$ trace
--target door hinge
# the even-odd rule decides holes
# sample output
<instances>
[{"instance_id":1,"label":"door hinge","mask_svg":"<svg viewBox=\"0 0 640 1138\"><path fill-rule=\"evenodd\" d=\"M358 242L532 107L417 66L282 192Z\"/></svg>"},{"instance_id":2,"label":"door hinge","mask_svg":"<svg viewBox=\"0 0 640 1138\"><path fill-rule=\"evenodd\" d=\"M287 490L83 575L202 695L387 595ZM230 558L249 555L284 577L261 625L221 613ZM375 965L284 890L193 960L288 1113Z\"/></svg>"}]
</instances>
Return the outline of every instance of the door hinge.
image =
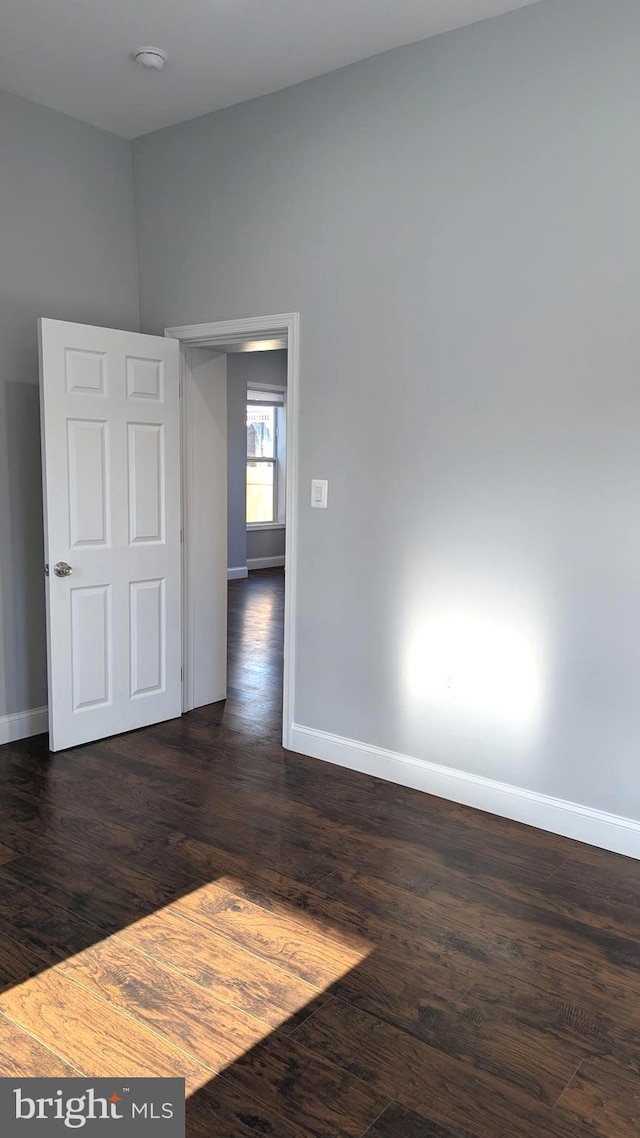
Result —
<instances>
[{"instance_id":1,"label":"door hinge","mask_svg":"<svg viewBox=\"0 0 640 1138\"><path fill-rule=\"evenodd\" d=\"M182 683L183 680L183 668L181 668L180 673L180 677Z\"/></svg>"},{"instance_id":2,"label":"door hinge","mask_svg":"<svg viewBox=\"0 0 640 1138\"><path fill-rule=\"evenodd\" d=\"M180 544L183 544L183 531L181 527L180 532Z\"/></svg>"}]
</instances>

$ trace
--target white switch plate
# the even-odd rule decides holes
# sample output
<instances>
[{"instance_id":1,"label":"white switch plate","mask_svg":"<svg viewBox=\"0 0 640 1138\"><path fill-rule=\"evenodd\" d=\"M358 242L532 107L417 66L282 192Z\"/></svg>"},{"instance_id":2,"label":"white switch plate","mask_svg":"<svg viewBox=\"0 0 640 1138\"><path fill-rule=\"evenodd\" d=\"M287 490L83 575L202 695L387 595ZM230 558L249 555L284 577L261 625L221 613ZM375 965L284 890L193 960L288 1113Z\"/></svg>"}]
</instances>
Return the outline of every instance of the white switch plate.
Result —
<instances>
[{"instance_id":1,"label":"white switch plate","mask_svg":"<svg viewBox=\"0 0 640 1138\"><path fill-rule=\"evenodd\" d=\"M317 479L313 479L311 485L311 504L313 508L323 509L327 509L328 493L328 480Z\"/></svg>"}]
</instances>

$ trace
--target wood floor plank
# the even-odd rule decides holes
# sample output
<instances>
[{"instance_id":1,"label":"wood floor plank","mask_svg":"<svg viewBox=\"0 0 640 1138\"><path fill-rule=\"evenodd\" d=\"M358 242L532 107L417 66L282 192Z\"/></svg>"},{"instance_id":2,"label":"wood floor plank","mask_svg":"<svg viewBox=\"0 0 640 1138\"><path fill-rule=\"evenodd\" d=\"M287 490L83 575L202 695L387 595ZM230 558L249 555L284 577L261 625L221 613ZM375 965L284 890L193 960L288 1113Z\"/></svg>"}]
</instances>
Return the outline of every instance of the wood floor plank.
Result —
<instances>
[{"instance_id":1,"label":"wood floor plank","mask_svg":"<svg viewBox=\"0 0 640 1138\"><path fill-rule=\"evenodd\" d=\"M239 831L241 821L249 825L249 833L257 815L279 815L282 825L288 825L288 833L305 832L313 835L315 848L320 849L324 841L326 857L333 849L335 865L336 851L341 859L356 865L356 857L362 853L361 837L351 823L329 823L318 812L316 808L276 797L261 798L254 785L249 814L240 815L238 811L246 807L236 793L228 794L224 812L228 817L222 819L222 824L231 820ZM505 871L519 860L520 866L540 880L541 875L547 875L560 864L561 857L553 851L540 850L534 866L526 848L524 854L516 856L512 850L510 860L503 849L499 866ZM410 859L404 872L415 877L425 873L429 867L429 849L420 849L420 856ZM435 850L436 865L442 864L442 857L460 858L464 852L454 848L454 836L451 826L448 841L451 847L448 854ZM467 854L467 865L473 854L474 864L479 864L486 855L478 835ZM194 787L188 787L188 797L195 801L199 798ZM376 839L382 849L386 838L384 833ZM420 839L424 838L425 830L423 825L418 834ZM225 785L221 782L220 792L224 798ZM331 841L326 840L330 827ZM408 855L408 850L401 851L402 856ZM216 780L213 772L210 780ZM365 856L370 857L370 849ZM404 842L409 849L410 843Z\"/></svg>"},{"instance_id":2,"label":"wood floor plank","mask_svg":"<svg viewBox=\"0 0 640 1138\"><path fill-rule=\"evenodd\" d=\"M17 856L17 852L13 849L6 846L0 845L0 865L5 864L13 860Z\"/></svg>"},{"instance_id":3,"label":"wood floor plank","mask_svg":"<svg viewBox=\"0 0 640 1138\"><path fill-rule=\"evenodd\" d=\"M444 993L430 1005L428 998L423 1002L422 1015L413 1033L410 1025L385 1022L380 1031L381 1038L386 1038L386 1027L391 1025L398 1034L388 1037L405 1039L405 1049L397 1052L404 1072L423 1071L430 1061L432 1049L465 1062L469 1070L478 1074L487 1073L540 1102L553 1106L581 1062L588 1054L587 1050L548 1040L541 1031L535 1034L511 1024L502 1024L496 1020L487 1022L463 1001L455 1002ZM361 1016L352 1017L350 1008L344 1007L344 1001L335 1000L320 1009L294 1032L294 1037L312 1050L331 1057L335 1035L346 1024L368 1022ZM423 1088L418 1077L418 1096L404 1097L399 1091L397 1096L409 1106L420 1106ZM402 1070L392 1075L397 1086L402 1086ZM383 1021L372 1015L372 1028ZM403 1034L408 1026L410 1034Z\"/></svg>"},{"instance_id":4,"label":"wood floor plank","mask_svg":"<svg viewBox=\"0 0 640 1138\"><path fill-rule=\"evenodd\" d=\"M445 1126L468 1127L481 1138L491 1138L504 1134L512 1138L538 1133L558 1138L569 1134L569 1128L554 1117L551 1106L546 1106L497 1079L478 1071L467 1062L452 1058L372 1016L336 1000L320 1010L294 1033L309 1049L369 1083L378 1095L391 1097ZM577 1128L574 1138L581 1138L587 1131ZM450 1094L452 1085L457 1089L455 1095Z\"/></svg>"},{"instance_id":5,"label":"wood floor plank","mask_svg":"<svg viewBox=\"0 0 640 1138\"><path fill-rule=\"evenodd\" d=\"M428 1030L439 1009L446 1013L450 1001L463 998L469 985L471 970L461 970L457 963L444 956L439 959L411 951L389 953L377 948L371 955L332 984L328 990L332 996L376 1015L420 1037L422 1030Z\"/></svg>"},{"instance_id":6,"label":"wood floor plank","mask_svg":"<svg viewBox=\"0 0 640 1138\"><path fill-rule=\"evenodd\" d=\"M38 894L24 885L20 880L8 876L0 870L0 919L8 918L31 900L38 898Z\"/></svg>"},{"instance_id":7,"label":"wood floor plank","mask_svg":"<svg viewBox=\"0 0 640 1138\"><path fill-rule=\"evenodd\" d=\"M118 936L123 942L148 954L212 993L219 999L246 1012L267 1025L276 1027L318 998L320 989L264 959L248 952L232 941L179 916L166 909L122 930Z\"/></svg>"},{"instance_id":8,"label":"wood floor plank","mask_svg":"<svg viewBox=\"0 0 640 1138\"><path fill-rule=\"evenodd\" d=\"M80 983L113 1006L126 1012L142 1024L192 1056L214 1073L218 1073L270 1033L270 1028L256 1019L216 998L209 992L113 937L90 948L59 966L59 971Z\"/></svg>"},{"instance_id":9,"label":"wood floor plank","mask_svg":"<svg viewBox=\"0 0 640 1138\"><path fill-rule=\"evenodd\" d=\"M501 982L534 976L541 985L568 1003L577 992L586 993L606 979L623 990L640 966L640 944L632 939L608 934L577 922L559 920L533 906L524 896L518 912L504 906L488 891L480 886L471 894L454 880L447 889L442 882L422 896L416 897L397 886L346 868L331 876L323 885L326 892L346 901L353 908L359 907L387 919L392 917L401 925L419 922L420 934L433 950L467 957L484 974L499 977Z\"/></svg>"},{"instance_id":10,"label":"wood floor plank","mask_svg":"<svg viewBox=\"0 0 640 1138\"><path fill-rule=\"evenodd\" d=\"M495 1010L499 1016L517 1023L529 1025L545 1033L547 1037L581 1043L595 1054L612 1054L624 1065L634 1062L640 1048L640 1028L633 991L632 977L624 984L605 975L591 985L575 984L572 989L567 981L554 989L545 982L540 982L535 975L515 980L509 976L497 977L488 974L476 980L465 995L469 1001Z\"/></svg>"},{"instance_id":11,"label":"wood floor plank","mask_svg":"<svg viewBox=\"0 0 640 1138\"><path fill-rule=\"evenodd\" d=\"M43 956L8 935L4 932L0 932L0 992L21 981L41 970L44 966Z\"/></svg>"},{"instance_id":12,"label":"wood floor plank","mask_svg":"<svg viewBox=\"0 0 640 1138\"><path fill-rule=\"evenodd\" d=\"M280 1109L283 1101L287 1101L287 1115L315 1138L359 1138L388 1104L388 1098L379 1094L354 1075L296 1045L292 1038L285 1037L276 1031L236 1062L224 1075L233 1086L272 1109Z\"/></svg>"},{"instance_id":13,"label":"wood floor plank","mask_svg":"<svg viewBox=\"0 0 640 1138\"><path fill-rule=\"evenodd\" d=\"M327 895L321 881L316 885L294 880L283 875L262 869L250 868L239 875L234 872L220 872L212 884L241 901L264 911L263 920L283 918L289 928L292 921L297 928L313 938L319 937L336 946L342 946L356 958L368 955L375 944L387 940L393 944L404 944L407 939L403 931L399 936L397 927L391 923L368 922L365 914L349 907Z\"/></svg>"},{"instance_id":14,"label":"wood floor plank","mask_svg":"<svg viewBox=\"0 0 640 1138\"><path fill-rule=\"evenodd\" d=\"M490 831L482 812L402 787L337 766L331 773L332 797L328 808L339 804L345 816L361 815L375 829L389 821L404 828L408 818L418 819L425 839L432 834L435 820L447 824L450 836L450 853L460 849L460 831L475 833L475 850L493 849L497 840L507 862L511 862L520 845L523 865L537 864L541 849L548 855L555 850L554 865L562 865L571 851L575 857L592 848L574 842L568 848L566 839L547 833L542 841L539 830L501 818L493 818ZM192 762L199 768L212 766L212 759L233 755L233 766L225 762L224 776L235 787L244 780L248 790L258 786L281 793L285 788L288 796L305 802L314 801L316 791L325 792L326 776L315 760L288 752L263 740L259 734L226 733L215 718L215 708L204 708L171 724L171 731L163 734L161 751L152 733L136 734L136 757L156 768L159 764L170 773L189 773ZM129 755L132 749L126 737L117 737L106 744ZM189 765L185 768L184 755L189 757Z\"/></svg>"},{"instance_id":15,"label":"wood floor plank","mask_svg":"<svg viewBox=\"0 0 640 1138\"><path fill-rule=\"evenodd\" d=\"M0 1013L0 1077L14 1077L27 1078L36 1075L43 1077L76 1077L84 1072L74 1068L24 1030Z\"/></svg>"},{"instance_id":16,"label":"wood floor plank","mask_svg":"<svg viewBox=\"0 0 640 1138\"><path fill-rule=\"evenodd\" d=\"M366 1133L366 1138L477 1138L470 1130L457 1127L451 1128L429 1120L413 1111L396 1104L391 1104L373 1124Z\"/></svg>"},{"instance_id":17,"label":"wood floor plank","mask_svg":"<svg viewBox=\"0 0 640 1138\"><path fill-rule=\"evenodd\" d=\"M218 825L195 825L190 834L176 828L169 837L174 856L183 856L202 878L211 879L211 873L205 868L213 856L218 859L216 868L221 872L245 873L250 869L276 873L295 881L310 883L320 880L335 868L335 860L323 851L313 849L300 842L293 841L281 833L274 839L273 829L268 833L262 828L246 828L250 823L251 809L246 819L241 820L240 829L229 817ZM244 828L244 841L239 837Z\"/></svg>"},{"instance_id":18,"label":"wood floor plank","mask_svg":"<svg viewBox=\"0 0 640 1138\"><path fill-rule=\"evenodd\" d=\"M272 962L284 970L315 986L325 988L362 959L363 952L331 940L326 936L312 933L306 925L280 913L270 912L227 891L214 882L174 902L171 911L197 923L233 941L254 954Z\"/></svg>"},{"instance_id":19,"label":"wood floor plank","mask_svg":"<svg viewBox=\"0 0 640 1138\"><path fill-rule=\"evenodd\" d=\"M188 1098L186 1108L187 1138L255 1138L260 1135L269 1138L309 1138L309 1132L299 1127L294 1119L274 1108L272 1104L257 1101L247 1094L245 1090L234 1085L219 1075L206 1086ZM287 1110L284 1098L280 1106Z\"/></svg>"},{"instance_id":20,"label":"wood floor plank","mask_svg":"<svg viewBox=\"0 0 640 1138\"><path fill-rule=\"evenodd\" d=\"M568 856L553 876L559 886L567 885L580 886L586 890L601 897L614 897L618 902L637 907L640 906L640 864L637 860L616 855L590 847L582 847L578 853L571 845L567 851Z\"/></svg>"},{"instance_id":21,"label":"wood floor plank","mask_svg":"<svg viewBox=\"0 0 640 1138\"><path fill-rule=\"evenodd\" d=\"M66 846L91 842L96 827L107 815L109 820L102 837L108 851L112 834L128 829L135 840L141 826L156 835L160 831L216 843L219 848L302 880L316 880L335 867L336 861L330 850L312 849L302 833L290 826L282 825L277 828L257 811L249 795L242 802L235 796L232 810L222 794L212 797L212 786L195 787L183 779L154 779L150 763L136 771L136 763L117 753L112 758L102 753L103 744L95 744L100 761L83 751L67 758L67 766L59 765L52 773L48 793L54 794L63 803L54 820L55 830L60 830L62 817L81 819L81 826L67 838L50 830L49 843L59 836ZM21 821L19 834L13 843L20 852L38 856L38 830L29 831ZM145 846L140 844L140 868L149 867ZM29 806L25 795L20 795L20 805L24 812ZM148 821L159 815L162 819L161 827ZM167 867L176 870L174 861Z\"/></svg>"},{"instance_id":22,"label":"wood floor plank","mask_svg":"<svg viewBox=\"0 0 640 1138\"><path fill-rule=\"evenodd\" d=\"M100 928L45 896L33 896L29 901L10 916L5 926L9 935L15 940L31 949L49 964L54 964L84 949L102 939L103 934Z\"/></svg>"},{"instance_id":23,"label":"wood floor plank","mask_svg":"<svg viewBox=\"0 0 640 1138\"><path fill-rule=\"evenodd\" d=\"M287 882L307 884L323 879L335 868L332 861L319 857L312 851L282 844L279 851L267 848L264 858L255 859L246 849L239 852L217 845L218 834L205 840L174 830L167 835L166 855L171 858L182 858L191 868L196 878L202 883L230 874L246 882L267 883L280 877Z\"/></svg>"},{"instance_id":24,"label":"wood floor plank","mask_svg":"<svg viewBox=\"0 0 640 1138\"><path fill-rule=\"evenodd\" d=\"M639 1127L640 1105L640 1076L636 1055L632 1070L622 1068L613 1060L605 1058L584 1061L559 1100L556 1110L558 1115L590 1126L600 1138L637 1138Z\"/></svg>"},{"instance_id":25,"label":"wood floor plank","mask_svg":"<svg viewBox=\"0 0 640 1138\"><path fill-rule=\"evenodd\" d=\"M375 944L423 946L419 929L414 922L405 921L401 926L394 916L389 920L366 911L363 907L353 907L331 894L331 881L339 871L335 870L315 885L294 881L281 875L269 874L253 875L243 878L233 874L221 874L215 881L219 887L271 913L279 914L305 928L313 935L319 934L367 956Z\"/></svg>"},{"instance_id":26,"label":"wood floor plank","mask_svg":"<svg viewBox=\"0 0 640 1138\"><path fill-rule=\"evenodd\" d=\"M209 1081L210 1073L196 1061L143 1028L132 1019L53 968L0 995L0 1012L88 1076L178 1076L186 1078L187 1088L196 1089Z\"/></svg>"},{"instance_id":27,"label":"wood floor plank","mask_svg":"<svg viewBox=\"0 0 640 1138\"><path fill-rule=\"evenodd\" d=\"M155 879L120 860L102 858L98 850L89 858L74 850L65 850L53 845L47 857L26 855L2 867L1 874L16 885L21 884L79 915L107 933L162 906L174 898L175 891L162 873L158 873Z\"/></svg>"},{"instance_id":28,"label":"wood floor plank","mask_svg":"<svg viewBox=\"0 0 640 1138\"><path fill-rule=\"evenodd\" d=\"M300 826L315 835L331 829L333 849L336 841L360 841L364 833L380 845L401 831L406 842L419 850L419 857L414 860L413 869L417 877L431 871L459 869L477 879L502 877L519 884L543 882L566 859L566 853L538 844L533 858L531 839L517 841L518 828L507 836L494 835L468 824L461 830L460 824L432 809L425 818L424 800L421 810L408 811L406 795L395 807L386 800L371 806L360 793L344 797L336 793L322 800L321 809L315 803L305 782L298 786L289 776L284 795L282 777L274 772L266 782L256 775L255 765L246 769L220 772L216 766L198 767L185 779L183 762L179 767L174 760L167 770L158 771L153 761L157 750L147 744L147 765L155 779L169 791L178 781L186 795L185 801L196 801L204 769L207 787L215 785L219 802L229 816L233 816L244 796L261 815L280 818L283 823ZM125 758L131 753L125 741L116 739L107 745ZM142 741L136 750L136 768L141 772L140 759ZM519 829L528 835L526 826Z\"/></svg>"}]
</instances>

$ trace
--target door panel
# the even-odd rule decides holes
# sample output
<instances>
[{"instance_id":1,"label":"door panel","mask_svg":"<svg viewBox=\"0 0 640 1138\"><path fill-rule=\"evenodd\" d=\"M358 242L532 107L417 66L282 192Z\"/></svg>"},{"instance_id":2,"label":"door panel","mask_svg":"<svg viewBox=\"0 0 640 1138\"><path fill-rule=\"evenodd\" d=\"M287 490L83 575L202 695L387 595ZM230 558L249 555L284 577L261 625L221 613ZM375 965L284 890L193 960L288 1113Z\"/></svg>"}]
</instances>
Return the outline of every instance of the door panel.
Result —
<instances>
[{"instance_id":1,"label":"door panel","mask_svg":"<svg viewBox=\"0 0 640 1138\"><path fill-rule=\"evenodd\" d=\"M163 374L164 368L163 361L152 359L127 356L126 362L127 388L128 398L133 399L152 400L158 402L163 402Z\"/></svg>"},{"instance_id":2,"label":"door panel","mask_svg":"<svg viewBox=\"0 0 640 1138\"><path fill-rule=\"evenodd\" d=\"M106 369L106 355L102 352L83 351L71 349L65 349L65 368L66 390L68 394L88 394L107 396Z\"/></svg>"},{"instance_id":3,"label":"door panel","mask_svg":"<svg viewBox=\"0 0 640 1138\"><path fill-rule=\"evenodd\" d=\"M105 546L109 544L109 516L107 474L107 456L109 451L108 422L94 421L67 420L67 449L69 472L69 502L70 546L76 549L83 546Z\"/></svg>"},{"instance_id":4,"label":"door panel","mask_svg":"<svg viewBox=\"0 0 640 1138\"><path fill-rule=\"evenodd\" d=\"M162 424L128 423L129 509L129 531L131 544L146 542L163 542L165 509L164 496L164 439Z\"/></svg>"},{"instance_id":5,"label":"door panel","mask_svg":"<svg viewBox=\"0 0 640 1138\"><path fill-rule=\"evenodd\" d=\"M50 566L47 589L50 746L55 750L181 715L181 662L180 425L177 340L48 320L40 321L40 367L46 559ZM71 575L56 576L55 563L68 563Z\"/></svg>"},{"instance_id":6,"label":"door panel","mask_svg":"<svg viewBox=\"0 0 640 1138\"><path fill-rule=\"evenodd\" d=\"M112 683L112 620L110 586L102 585L94 587L70 589L71 621L72 708L74 712L100 706L107 706L111 703Z\"/></svg>"},{"instance_id":7,"label":"door panel","mask_svg":"<svg viewBox=\"0 0 640 1138\"><path fill-rule=\"evenodd\" d=\"M165 583L162 579L148 581L132 582L130 588L131 660L131 698L151 695L163 690L164 684L164 673L165 605L164 601Z\"/></svg>"}]
</instances>

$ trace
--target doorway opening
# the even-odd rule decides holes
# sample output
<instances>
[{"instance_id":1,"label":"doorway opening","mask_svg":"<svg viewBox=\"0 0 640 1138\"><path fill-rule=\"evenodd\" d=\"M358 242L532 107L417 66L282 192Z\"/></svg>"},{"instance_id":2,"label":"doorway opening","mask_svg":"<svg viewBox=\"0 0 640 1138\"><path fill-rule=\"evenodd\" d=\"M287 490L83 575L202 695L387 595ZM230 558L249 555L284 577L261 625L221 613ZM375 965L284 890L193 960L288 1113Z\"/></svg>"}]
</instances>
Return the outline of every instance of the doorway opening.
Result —
<instances>
[{"instance_id":1,"label":"doorway opening","mask_svg":"<svg viewBox=\"0 0 640 1138\"><path fill-rule=\"evenodd\" d=\"M229 345L227 356L228 579L245 578L250 571L284 566L286 530L287 404L287 375L288 353L285 341L270 340Z\"/></svg>"},{"instance_id":2,"label":"doorway opening","mask_svg":"<svg viewBox=\"0 0 640 1138\"><path fill-rule=\"evenodd\" d=\"M239 682L251 700L251 664L245 653L241 661L230 642L227 675L227 621L232 637L241 639L249 625L270 644L262 662L265 669L260 685L271 715L279 704L280 660L282 664L282 744L290 749L293 718L296 522L297 433L299 364L298 313L167 329L165 334L180 341L183 462L183 711L226 699L228 685L234 688L234 702L238 707ZM230 427L242 419L242 450ZM273 636L281 643L282 609L284 629L283 653L273 645Z\"/></svg>"}]
</instances>

